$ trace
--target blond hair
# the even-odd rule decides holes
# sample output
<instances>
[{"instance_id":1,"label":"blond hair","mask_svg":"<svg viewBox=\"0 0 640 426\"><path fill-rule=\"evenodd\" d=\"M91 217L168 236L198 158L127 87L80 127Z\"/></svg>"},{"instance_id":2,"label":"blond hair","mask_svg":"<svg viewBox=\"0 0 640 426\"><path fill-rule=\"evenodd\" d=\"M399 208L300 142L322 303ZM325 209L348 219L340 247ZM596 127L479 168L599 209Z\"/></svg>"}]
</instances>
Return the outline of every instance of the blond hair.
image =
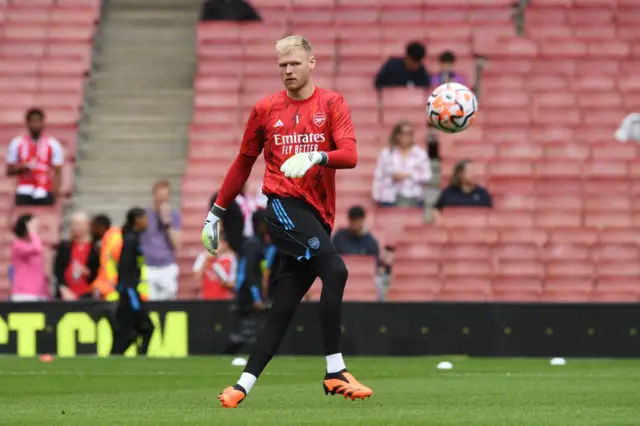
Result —
<instances>
[{"instance_id":1,"label":"blond hair","mask_svg":"<svg viewBox=\"0 0 640 426\"><path fill-rule=\"evenodd\" d=\"M287 54L297 49L301 49L307 53L311 54L312 50L312 47L308 39L300 35L292 35L279 40L276 43L276 52L279 54Z\"/></svg>"},{"instance_id":2,"label":"blond hair","mask_svg":"<svg viewBox=\"0 0 640 426\"><path fill-rule=\"evenodd\" d=\"M86 212L82 211L75 211L71 214L70 219L71 221L88 222L89 222L89 216Z\"/></svg>"}]
</instances>

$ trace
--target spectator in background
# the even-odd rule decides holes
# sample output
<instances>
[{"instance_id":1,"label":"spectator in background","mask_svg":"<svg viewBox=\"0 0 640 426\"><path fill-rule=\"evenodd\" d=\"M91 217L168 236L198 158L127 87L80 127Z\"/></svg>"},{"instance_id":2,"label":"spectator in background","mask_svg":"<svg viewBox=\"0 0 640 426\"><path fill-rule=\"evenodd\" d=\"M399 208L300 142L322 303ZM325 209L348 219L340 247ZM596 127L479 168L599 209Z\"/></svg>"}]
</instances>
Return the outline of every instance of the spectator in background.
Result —
<instances>
[{"instance_id":1,"label":"spectator in background","mask_svg":"<svg viewBox=\"0 0 640 426\"><path fill-rule=\"evenodd\" d=\"M153 301L164 300L173 300L177 297L179 268L176 262L175 252L179 248L181 239L181 221L179 212L171 207L170 201L171 193L170 183L166 181L157 181L153 187L153 207L146 209L149 225L141 235L141 244L147 268L147 282L149 286L149 300Z\"/></svg>"},{"instance_id":2,"label":"spectator in background","mask_svg":"<svg viewBox=\"0 0 640 426\"><path fill-rule=\"evenodd\" d=\"M45 270L44 247L41 239L38 234L38 222L31 214L24 214L18 218L14 226L13 231L15 238L13 242L10 256L13 273L13 282L11 290L11 300L15 302L26 302L47 301L51 298L49 285Z\"/></svg>"},{"instance_id":3,"label":"spectator in background","mask_svg":"<svg viewBox=\"0 0 640 426\"><path fill-rule=\"evenodd\" d=\"M239 258L242 254L242 248L244 241L244 232L245 222L243 212L238 204L235 200L228 205L224 218L221 221L221 228L231 249L235 252ZM210 208L212 208L217 198L218 193L216 193L211 197L210 204Z\"/></svg>"},{"instance_id":4,"label":"spectator in background","mask_svg":"<svg viewBox=\"0 0 640 426\"><path fill-rule=\"evenodd\" d=\"M384 65L380 69L375 79L375 87L378 89L389 87L418 87L429 88L431 85L431 79L423 63L426 55L426 48L422 43L415 41L407 44L405 57L390 57Z\"/></svg>"},{"instance_id":5,"label":"spectator in background","mask_svg":"<svg viewBox=\"0 0 640 426\"><path fill-rule=\"evenodd\" d=\"M193 265L193 271L196 278L201 280L202 286L202 291L201 295L203 300L229 300L233 298L236 280L237 264L237 258L222 234L219 237L219 244L216 256L204 251L200 254Z\"/></svg>"},{"instance_id":6,"label":"spectator in background","mask_svg":"<svg viewBox=\"0 0 640 426\"><path fill-rule=\"evenodd\" d=\"M422 206L424 198L424 188L432 176L429 158L425 150L414 142L414 130L412 124L407 121L400 121L393 127L389 141L389 147L383 149L378 157L373 184L372 198L381 206L386 207L398 206L403 207L409 207Z\"/></svg>"},{"instance_id":7,"label":"spectator in background","mask_svg":"<svg viewBox=\"0 0 640 426\"><path fill-rule=\"evenodd\" d=\"M391 270L395 249L395 247L391 245L385 245L384 249L381 254L378 264L378 269L375 282L378 293L379 301L386 301L390 284Z\"/></svg>"},{"instance_id":8,"label":"spectator in background","mask_svg":"<svg viewBox=\"0 0 640 426\"><path fill-rule=\"evenodd\" d=\"M64 153L59 141L52 137L43 133L44 127L44 112L39 109L29 109L26 114L26 120L27 132L14 138L9 145L7 155L7 176L17 176L17 182L15 200L15 205L54 205L61 186L61 169L64 162Z\"/></svg>"},{"instance_id":9,"label":"spectator in background","mask_svg":"<svg viewBox=\"0 0 640 426\"><path fill-rule=\"evenodd\" d=\"M354 206L349 209L348 216L349 223L347 228L341 229L336 232L333 238L333 242L336 249L339 254L352 255L371 255L376 257L376 273L375 284L381 301L385 301L389 286L389 281L393 251L393 247L389 246L385 246L385 250L380 254L378 242L372 234L366 230L365 224L366 216L365 210L360 206Z\"/></svg>"},{"instance_id":10,"label":"spectator in background","mask_svg":"<svg viewBox=\"0 0 640 426\"><path fill-rule=\"evenodd\" d=\"M274 284L276 276L275 271L277 271L280 262L280 258L278 255L278 251L275 245L269 242L265 251L265 255L262 284L262 291L264 299L270 303L273 299L275 288ZM307 293L304 298L307 300L311 293Z\"/></svg>"},{"instance_id":11,"label":"spectator in background","mask_svg":"<svg viewBox=\"0 0 640 426\"><path fill-rule=\"evenodd\" d=\"M443 208L450 207L485 207L490 208L493 206L491 196L485 188L475 183L470 166L471 160L464 160L457 163L454 167L452 177L448 186L443 190L434 206L433 217L435 223L440 223L442 219L441 212Z\"/></svg>"},{"instance_id":12,"label":"spectator in background","mask_svg":"<svg viewBox=\"0 0 640 426\"><path fill-rule=\"evenodd\" d=\"M366 213L363 207L359 206L352 206L348 212L348 224L347 228L340 229L333 235L333 243L338 253L343 254L373 255L379 260L379 247L378 242L373 236L365 227Z\"/></svg>"},{"instance_id":13,"label":"spectator in background","mask_svg":"<svg viewBox=\"0 0 640 426\"><path fill-rule=\"evenodd\" d=\"M238 263L238 272L235 290L236 299L235 301L236 325L229 337L230 341L223 354L236 354L242 346L254 342L257 334L263 324L264 317L263 313L267 308L263 292L263 275L265 260L269 244L267 232L267 225L264 211L260 210L253 214L253 225L255 232L254 236L245 240L243 254Z\"/></svg>"},{"instance_id":14,"label":"spectator in background","mask_svg":"<svg viewBox=\"0 0 640 426\"><path fill-rule=\"evenodd\" d=\"M426 142L427 152L429 159L434 160L440 160L439 151L439 133L441 132L428 122Z\"/></svg>"},{"instance_id":15,"label":"spectator in background","mask_svg":"<svg viewBox=\"0 0 640 426\"><path fill-rule=\"evenodd\" d=\"M99 252L99 267L97 276L91 285L98 298L109 301L114 301L118 299L118 294L115 290L115 286L117 282L117 263L114 254L120 251L118 247L121 243L121 232L119 228L112 225L109 217L103 214L98 214L91 219L91 232L95 245Z\"/></svg>"},{"instance_id":16,"label":"spectator in background","mask_svg":"<svg viewBox=\"0 0 640 426\"><path fill-rule=\"evenodd\" d=\"M251 191L248 184L243 187L243 188L241 193L236 197L235 201L243 214L244 222L243 234L246 239L254 235L253 222L252 217L255 212L260 209L265 209L267 204L267 197L262 194L261 187L257 188L255 191Z\"/></svg>"},{"instance_id":17,"label":"spectator in background","mask_svg":"<svg viewBox=\"0 0 640 426\"><path fill-rule=\"evenodd\" d=\"M216 20L231 21L260 21L260 16L251 4L243 0L206 0L203 5L201 16L202 21Z\"/></svg>"},{"instance_id":18,"label":"spectator in background","mask_svg":"<svg viewBox=\"0 0 640 426\"><path fill-rule=\"evenodd\" d=\"M89 218L85 212L76 212L71 216L70 233L72 237L68 240L62 240L57 246L53 269L57 291L57 297L63 300L90 299L94 296L91 284L97 276L100 264L99 251L93 241L90 231Z\"/></svg>"},{"instance_id":19,"label":"spectator in background","mask_svg":"<svg viewBox=\"0 0 640 426\"><path fill-rule=\"evenodd\" d=\"M445 83L451 83L449 82L464 84L464 80L462 76L455 71L455 63L456 59L454 53L450 51L445 51L441 53L439 59L440 65L440 69L438 73L434 78L433 82L434 86L438 86Z\"/></svg>"}]
</instances>

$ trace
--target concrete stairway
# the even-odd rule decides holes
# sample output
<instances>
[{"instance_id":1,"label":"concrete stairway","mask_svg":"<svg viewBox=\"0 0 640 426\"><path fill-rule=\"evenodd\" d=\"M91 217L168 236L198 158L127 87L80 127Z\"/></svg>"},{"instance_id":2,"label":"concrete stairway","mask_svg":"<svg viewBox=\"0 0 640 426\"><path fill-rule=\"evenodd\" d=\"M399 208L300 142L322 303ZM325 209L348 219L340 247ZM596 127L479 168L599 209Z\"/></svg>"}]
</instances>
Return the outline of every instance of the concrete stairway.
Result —
<instances>
[{"instance_id":1,"label":"concrete stairway","mask_svg":"<svg viewBox=\"0 0 640 426\"><path fill-rule=\"evenodd\" d=\"M168 179L174 187L174 203L179 206L180 180L183 174L186 161L188 125L192 116L193 94L193 78L196 67L196 25L202 0L110 0L106 4L94 61L94 70L87 92L86 113L80 127L82 138L73 204L74 208L109 214L116 223L120 223L126 210L134 205L149 205L152 183L159 179Z\"/></svg>"}]
</instances>

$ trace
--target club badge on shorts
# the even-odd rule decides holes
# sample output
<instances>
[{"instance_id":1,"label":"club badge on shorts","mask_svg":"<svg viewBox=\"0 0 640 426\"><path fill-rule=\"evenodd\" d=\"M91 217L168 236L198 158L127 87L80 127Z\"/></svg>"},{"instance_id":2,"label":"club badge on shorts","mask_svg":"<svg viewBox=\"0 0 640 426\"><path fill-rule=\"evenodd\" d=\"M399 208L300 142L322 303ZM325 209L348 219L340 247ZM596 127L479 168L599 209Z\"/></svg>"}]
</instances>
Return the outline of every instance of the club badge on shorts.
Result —
<instances>
[{"instance_id":1,"label":"club badge on shorts","mask_svg":"<svg viewBox=\"0 0 640 426\"><path fill-rule=\"evenodd\" d=\"M320 244L320 242L318 238L317 237L313 237L308 240L309 247L315 250L316 250L319 248Z\"/></svg>"},{"instance_id":2,"label":"club badge on shorts","mask_svg":"<svg viewBox=\"0 0 640 426\"><path fill-rule=\"evenodd\" d=\"M324 124L326 120L326 116L324 113L320 112L319 113L315 113L313 116L313 120L315 124L319 127L320 127Z\"/></svg>"}]
</instances>

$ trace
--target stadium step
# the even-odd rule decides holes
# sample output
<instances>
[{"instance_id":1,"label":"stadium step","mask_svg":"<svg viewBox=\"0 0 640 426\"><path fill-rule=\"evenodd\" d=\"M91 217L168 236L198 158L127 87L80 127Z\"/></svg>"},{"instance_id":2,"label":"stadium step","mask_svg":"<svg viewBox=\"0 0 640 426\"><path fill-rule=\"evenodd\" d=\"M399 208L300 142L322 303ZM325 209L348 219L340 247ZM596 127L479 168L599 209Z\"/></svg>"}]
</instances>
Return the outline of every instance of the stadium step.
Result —
<instances>
[{"instance_id":1,"label":"stadium step","mask_svg":"<svg viewBox=\"0 0 640 426\"><path fill-rule=\"evenodd\" d=\"M131 180L127 178L114 178L109 180L109 186L99 182L93 182L94 185L101 185L100 190L93 195L99 194L109 196L116 196L121 192L123 188L127 188L130 196L134 196L138 199L137 203L148 203L150 197L149 184L142 179L136 180ZM178 176L165 176L166 179L174 185L179 185L181 176L177 175ZM92 177L91 179L99 180L101 177Z\"/></svg>"},{"instance_id":2,"label":"stadium step","mask_svg":"<svg viewBox=\"0 0 640 426\"><path fill-rule=\"evenodd\" d=\"M164 166L168 153L175 158L180 158L184 156L187 149L183 144L178 141L158 140L142 140L131 146L125 151L115 150L105 150L101 147L89 145L81 147L79 151L83 159L90 160L90 159L101 160L105 162L117 162L128 161L132 156L141 157L145 157L147 161L158 162L162 161ZM110 140L103 140L104 143L111 146L121 146L120 141ZM183 161L182 159L177 161Z\"/></svg>"},{"instance_id":3,"label":"stadium step","mask_svg":"<svg viewBox=\"0 0 640 426\"><path fill-rule=\"evenodd\" d=\"M81 126L81 132L88 140L81 146L76 183L77 196L74 200L75 207L95 211L107 211L118 218L133 204L148 205L151 186L157 179L169 179L174 186L175 204L179 203L180 177L184 172L187 149L185 142L193 108L193 76L195 69L195 29L201 4L199 0L185 0L178 3L162 0L113 0L107 4L94 63L94 70L89 87L86 114Z\"/></svg>"},{"instance_id":4,"label":"stadium step","mask_svg":"<svg viewBox=\"0 0 640 426\"><path fill-rule=\"evenodd\" d=\"M171 160L163 160L160 164L156 159L142 160L134 158L127 161L111 161L107 162L100 158L87 158L81 160L78 164L78 176L75 182L81 187L83 194L88 190L99 190L99 187L84 188L82 184L91 182L92 184L109 185L111 179L116 180L130 178L131 182L138 182L143 180L147 183L149 191L153 182L158 179L162 179L172 175L181 175L186 161L182 158ZM125 193L126 187L122 187L124 197ZM95 181L91 180L95 177Z\"/></svg>"}]
</instances>

